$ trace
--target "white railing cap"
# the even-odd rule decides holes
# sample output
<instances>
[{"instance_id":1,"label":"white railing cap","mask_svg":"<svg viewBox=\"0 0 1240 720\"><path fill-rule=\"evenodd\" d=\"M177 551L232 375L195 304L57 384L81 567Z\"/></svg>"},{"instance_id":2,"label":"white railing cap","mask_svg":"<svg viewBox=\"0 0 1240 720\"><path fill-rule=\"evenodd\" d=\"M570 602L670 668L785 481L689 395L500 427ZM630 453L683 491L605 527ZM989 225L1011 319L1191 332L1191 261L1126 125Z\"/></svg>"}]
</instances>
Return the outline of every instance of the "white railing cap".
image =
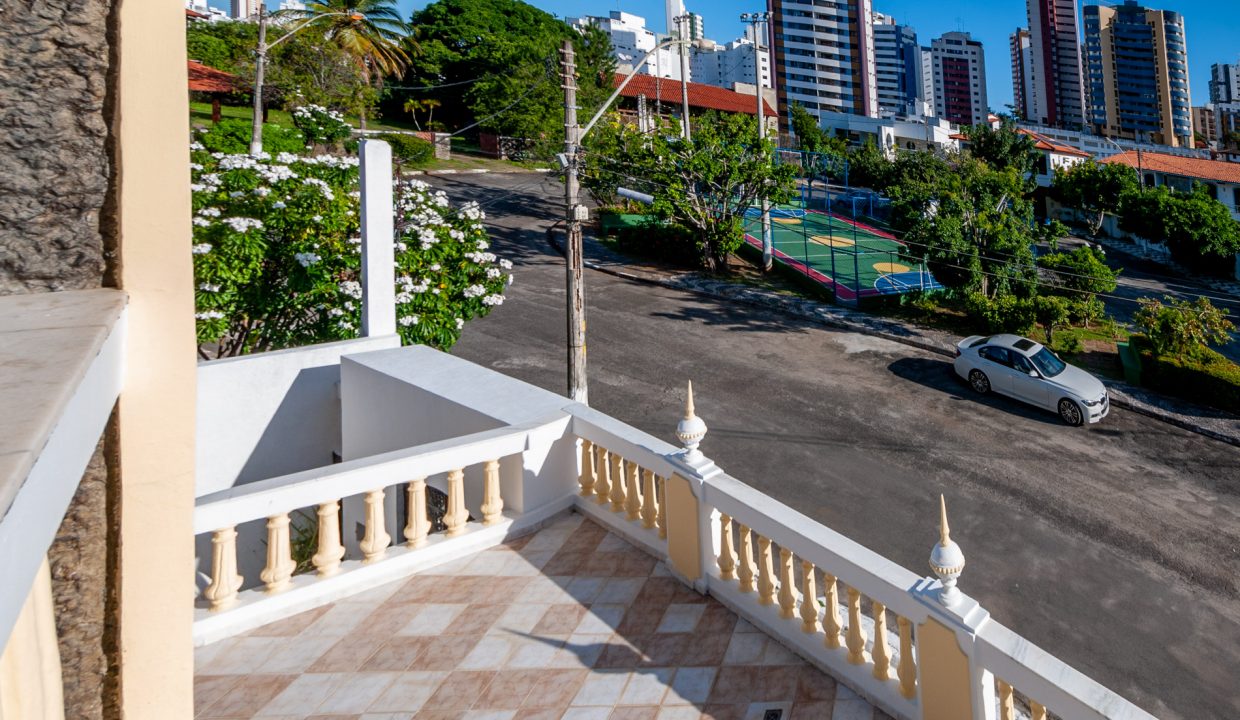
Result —
<instances>
[{"instance_id":1,"label":"white railing cap","mask_svg":"<svg viewBox=\"0 0 1240 720\"><path fill-rule=\"evenodd\" d=\"M522 452L528 448L530 431L564 420L549 417L546 421L490 430L299 472L243 485L207 495L197 499L194 517L194 533L198 534L232 526L248 521L272 516L428 476L466 467Z\"/></svg>"}]
</instances>

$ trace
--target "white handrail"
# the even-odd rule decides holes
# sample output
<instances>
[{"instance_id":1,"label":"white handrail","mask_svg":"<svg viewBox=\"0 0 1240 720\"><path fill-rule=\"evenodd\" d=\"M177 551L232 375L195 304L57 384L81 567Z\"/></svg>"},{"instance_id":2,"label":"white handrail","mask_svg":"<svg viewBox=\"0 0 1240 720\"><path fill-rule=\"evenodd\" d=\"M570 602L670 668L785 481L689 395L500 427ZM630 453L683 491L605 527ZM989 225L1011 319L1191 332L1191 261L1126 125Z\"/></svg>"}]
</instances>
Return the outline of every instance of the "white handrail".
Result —
<instances>
[{"instance_id":1,"label":"white handrail","mask_svg":"<svg viewBox=\"0 0 1240 720\"><path fill-rule=\"evenodd\" d=\"M199 534L332 501L373 490L523 452L528 447L529 433L547 423L536 422L477 433L350 461L324 468L313 469L243 485L201 497L197 500L194 515L194 533Z\"/></svg>"},{"instance_id":2,"label":"white handrail","mask_svg":"<svg viewBox=\"0 0 1240 720\"><path fill-rule=\"evenodd\" d=\"M565 409L573 416L572 433L578 437L592 442L665 478L675 474L692 474L690 470L681 464L673 462L668 458L682 452L679 448L585 405L574 405Z\"/></svg>"},{"instance_id":3,"label":"white handrail","mask_svg":"<svg viewBox=\"0 0 1240 720\"><path fill-rule=\"evenodd\" d=\"M922 581L922 577L771 497L725 474L715 476L703 482L701 501L806 560L867 596L886 605L890 610L915 622L923 620L927 614L927 606L915 598L912 591Z\"/></svg>"},{"instance_id":4,"label":"white handrail","mask_svg":"<svg viewBox=\"0 0 1240 720\"><path fill-rule=\"evenodd\" d=\"M1023 695L1043 705L1057 716L1085 720L1155 720L1155 717L999 623L992 621L983 625L977 632L975 644L975 660L979 666L989 671Z\"/></svg>"}]
</instances>

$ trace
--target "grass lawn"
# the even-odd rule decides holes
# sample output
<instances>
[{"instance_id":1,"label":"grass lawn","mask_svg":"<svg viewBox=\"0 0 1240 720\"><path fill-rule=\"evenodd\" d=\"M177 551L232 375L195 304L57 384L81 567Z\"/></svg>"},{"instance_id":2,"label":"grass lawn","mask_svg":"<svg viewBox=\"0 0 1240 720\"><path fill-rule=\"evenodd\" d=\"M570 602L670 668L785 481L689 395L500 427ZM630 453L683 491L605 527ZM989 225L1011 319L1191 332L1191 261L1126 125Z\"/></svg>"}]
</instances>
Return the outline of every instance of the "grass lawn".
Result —
<instances>
[{"instance_id":1,"label":"grass lawn","mask_svg":"<svg viewBox=\"0 0 1240 720\"><path fill-rule=\"evenodd\" d=\"M367 130L417 130L412 122L400 119L367 119ZM211 104L194 102L190 104L191 125L209 126L211 122ZM252 106L221 106L221 114L222 118L241 118L249 120L253 117ZM289 111L272 108L268 112L268 123L294 128ZM358 118L354 116L346 116L346 120L355 127L359 126Z\"/></svg>"}]
</instances>

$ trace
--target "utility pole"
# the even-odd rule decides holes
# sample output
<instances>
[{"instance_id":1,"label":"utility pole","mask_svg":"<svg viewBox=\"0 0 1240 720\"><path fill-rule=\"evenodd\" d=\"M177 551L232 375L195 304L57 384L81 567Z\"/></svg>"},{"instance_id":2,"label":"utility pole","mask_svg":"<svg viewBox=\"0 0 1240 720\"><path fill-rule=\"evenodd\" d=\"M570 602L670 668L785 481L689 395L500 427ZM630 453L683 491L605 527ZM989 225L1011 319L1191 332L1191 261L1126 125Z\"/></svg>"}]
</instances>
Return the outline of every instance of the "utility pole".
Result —
<instances>
[{"instance_id":1,"label":"utility pole","mask_svg":"<svg viewBox=\"0 0 1240 720\"><path fill-rule=\"evenodd\" d=\"M571 40L565 40L563 46L563 86L565 93L565 153L566 255L568 322L568 393L573 401L588 404L586 365L585 322L583 276L583 251L582 222L585 218L587 210L579 201L580 188L578 174L580 131L577 118L575 67L575 56Z\"/></svg>"},{"instance_id":2,"label":"utility pole","mask_svg":"<svg viewBox=\"0 0 1240 720\"><path fill-rule=\"evenodd\" d=\"M688 78L689 74L688 55L688 36L690 24L690 16L686 14L674 18L678 29L680 56L680 68L682 91L682 135L685 141L691 141L690 118L690 109L688 95Z\"/></svg>"},{"instance_id":3,"label":"utility pole","mask_svg":"<svg viewBox=\"0 0 1240 720\"><path fill-rule=\"evenodd\" d=\"M770 19L770 12L760 12L756 13L742 13L739 19L752 25L755 72L755 92L757 99L757 116L759 145L762 145L766 135L766 125L764 115L764 100L762 91L760 55L762 34L759 29ZM773 244L769 200L764 196L761 201L762 217L762 255L764 272L773 269Z\"/></svg>"},{"instance_id":4,"label":"utility pole","mask_svg":"<svg viewBox=\"0 0 1240 720\"><path fill-rule=\"evenodd\" d=\"M265 1L258 2L258 45L256 57L255 83L253 91L253 108L252 131L250 146L250 155L256 155L262 151L262 125L263 89L266 59L268 48L266 42L267 19Z\"/></svg>"}]
</instances>

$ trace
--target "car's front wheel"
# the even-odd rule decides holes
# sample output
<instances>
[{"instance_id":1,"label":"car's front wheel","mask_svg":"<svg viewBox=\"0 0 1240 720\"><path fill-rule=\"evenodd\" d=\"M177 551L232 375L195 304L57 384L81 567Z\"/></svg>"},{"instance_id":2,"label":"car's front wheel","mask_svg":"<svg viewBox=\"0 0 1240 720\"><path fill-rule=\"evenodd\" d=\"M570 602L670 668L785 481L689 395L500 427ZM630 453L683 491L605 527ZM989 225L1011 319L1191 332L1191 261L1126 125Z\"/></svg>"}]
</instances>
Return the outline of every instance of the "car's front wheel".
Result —
<instances>
[{"instance_id":1,"label":"car's front wheel","mask_svg":"<svg viewBox=\"0 0 1240 720\"><path fill-rule=\"evenodd\" d=\"M974 369L968 375L969 383L973 390L980 394L986 394L991 390L991 386L987 377L982 371Z\"/></svg>"},{"instance_id":2,"label":"car's front wheel","mask_svg":"<svg viewBox=\"0 0 1240 720\"><path fill-rule=\"evenodd\" d=\"M1066 423L1071 426L1080 426L1083 421L1083 414L1078 404L1074 401L1067 398L1062 398L1058 404L1058 412L1061 418Z\"/></svg>"}]
</instances>

